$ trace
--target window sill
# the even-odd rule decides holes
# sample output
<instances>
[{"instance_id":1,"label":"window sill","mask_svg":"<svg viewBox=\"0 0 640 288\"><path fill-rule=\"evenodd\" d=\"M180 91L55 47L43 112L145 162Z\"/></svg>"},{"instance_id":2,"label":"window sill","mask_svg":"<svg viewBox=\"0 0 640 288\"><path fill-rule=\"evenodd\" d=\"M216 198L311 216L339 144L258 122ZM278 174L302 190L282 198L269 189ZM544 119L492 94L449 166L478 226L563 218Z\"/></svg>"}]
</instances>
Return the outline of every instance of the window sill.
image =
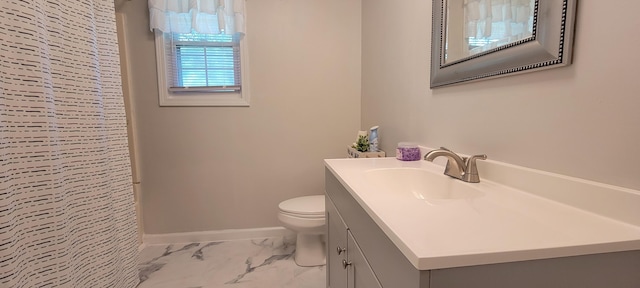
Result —
<instances>
[{"instance_id":1,"label":"window sill","mask_svg":"<svg viewBox=\"0 0 640 288\"><path fill-rule=\"evenodd\" d=\"M214 95L201 93L195 94L177 94L166 92L168 93L161 93L159 106L220 106L243 107L248 107L249 105L248 99L244 99L240 93L217 93Z\"/></svg>"}]
</instances>

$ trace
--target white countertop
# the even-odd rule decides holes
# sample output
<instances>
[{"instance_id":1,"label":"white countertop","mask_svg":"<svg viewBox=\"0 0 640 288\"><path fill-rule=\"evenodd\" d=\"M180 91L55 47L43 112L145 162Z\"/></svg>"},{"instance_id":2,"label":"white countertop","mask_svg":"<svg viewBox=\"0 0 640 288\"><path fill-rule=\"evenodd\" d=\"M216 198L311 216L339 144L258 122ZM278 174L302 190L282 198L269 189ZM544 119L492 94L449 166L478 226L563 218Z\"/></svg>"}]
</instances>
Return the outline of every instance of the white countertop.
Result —
<instances>
[{"instance_id":1,"label":"white countertop","mask_svg":"<svg viewBox=\"0 0 640 288\"><path fill-rule=\"evenodd\" d=\"M370 184L366 182L363 172L371 169L404 167L423 169L442 174L444 167L425 161L402 162L393 158L361 158L357 159L333 159L325 160L326 167L332 172L383 231L417 269L424 270L561 257L632 250L640 250L640 227L529 193L483 179L480 171L481 183L463 183L483 191L482 196L468 199L430 202L388 191L384 193L374 192ZM610 197L617 197L613 191Z\"/></svg>"}]
</instances>

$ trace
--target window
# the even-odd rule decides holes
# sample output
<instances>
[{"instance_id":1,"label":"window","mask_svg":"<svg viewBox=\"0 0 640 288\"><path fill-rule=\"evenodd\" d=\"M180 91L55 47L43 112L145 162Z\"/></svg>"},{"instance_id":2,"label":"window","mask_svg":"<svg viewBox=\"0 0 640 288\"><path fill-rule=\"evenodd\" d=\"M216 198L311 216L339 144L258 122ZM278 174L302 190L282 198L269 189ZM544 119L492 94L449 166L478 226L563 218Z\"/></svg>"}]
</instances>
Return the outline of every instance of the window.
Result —
<instances>
[{"instance_id":1,"label":"window","mask_svg":"<svg viewBox=\"0 0 640 288\"><path fill-rule=\"evenodd\" d=\"M156 53L158 72L159 98L160 106L249 106L249 99L247 73L246 40L242 40L238 35L185 33L162 33L156 29Z\"/></svg>"}]
</instances>

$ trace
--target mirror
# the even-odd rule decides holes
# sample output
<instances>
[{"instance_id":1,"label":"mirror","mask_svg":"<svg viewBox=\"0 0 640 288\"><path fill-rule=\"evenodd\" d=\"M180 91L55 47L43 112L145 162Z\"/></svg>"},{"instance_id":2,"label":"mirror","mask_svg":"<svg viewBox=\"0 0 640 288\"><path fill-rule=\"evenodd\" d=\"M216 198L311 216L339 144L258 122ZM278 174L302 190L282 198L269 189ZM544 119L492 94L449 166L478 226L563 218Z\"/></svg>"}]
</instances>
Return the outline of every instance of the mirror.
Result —
<instances>
[{"instance_id":1,"label":"mirror","mask_svg":"<svg viewBox=\"0 0 640 288\"><path fill-rule=\"evenodd\" d=\"M433 0L433 19L431 65L431 88L437 87L552 68L570 65L576 6L576 0Z\"/></svg>"},{"instance_id":2,"label":"mirror","mask_svg":"<svg viewBox=\"0 0 640 288\"><path fill-rule=\"evenodd\" d=\"M491 0L487 1L475 0L447 0L445 6L445 23L444 64L451 63L501 47L514 44L519 41L528 40L533 36L533 26L535 5L536 1L532 0L501 0L497 1Z\"/></svg>"}]
</instances>

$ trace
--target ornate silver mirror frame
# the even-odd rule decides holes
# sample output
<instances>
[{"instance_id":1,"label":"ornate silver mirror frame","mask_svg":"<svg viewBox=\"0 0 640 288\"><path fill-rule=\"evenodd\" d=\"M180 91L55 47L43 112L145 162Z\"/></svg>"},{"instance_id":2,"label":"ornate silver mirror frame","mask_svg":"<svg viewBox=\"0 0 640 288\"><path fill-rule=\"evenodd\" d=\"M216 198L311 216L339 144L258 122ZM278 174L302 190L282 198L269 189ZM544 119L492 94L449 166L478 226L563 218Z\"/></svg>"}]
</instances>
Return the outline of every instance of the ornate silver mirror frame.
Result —
<instances>
[{"instance_id":1,"label":"ornate silver mirror frame","mask_svg":"<svg viewBox=\"0 0 640 288\"><path fill-rule=\"evenodd\" d=\"M448 2L460 2L464 0L433 0L433 12L431 62L431 88L480 80L565 66L571 64L571 57L575 17L577 0L533 0L533 31L530 37L513 42L476 54L458 59L454 61L446 61L447 25L451 21L464 21L464 19L448 19L447 6Z\"/></svg>"}]
</instances>

